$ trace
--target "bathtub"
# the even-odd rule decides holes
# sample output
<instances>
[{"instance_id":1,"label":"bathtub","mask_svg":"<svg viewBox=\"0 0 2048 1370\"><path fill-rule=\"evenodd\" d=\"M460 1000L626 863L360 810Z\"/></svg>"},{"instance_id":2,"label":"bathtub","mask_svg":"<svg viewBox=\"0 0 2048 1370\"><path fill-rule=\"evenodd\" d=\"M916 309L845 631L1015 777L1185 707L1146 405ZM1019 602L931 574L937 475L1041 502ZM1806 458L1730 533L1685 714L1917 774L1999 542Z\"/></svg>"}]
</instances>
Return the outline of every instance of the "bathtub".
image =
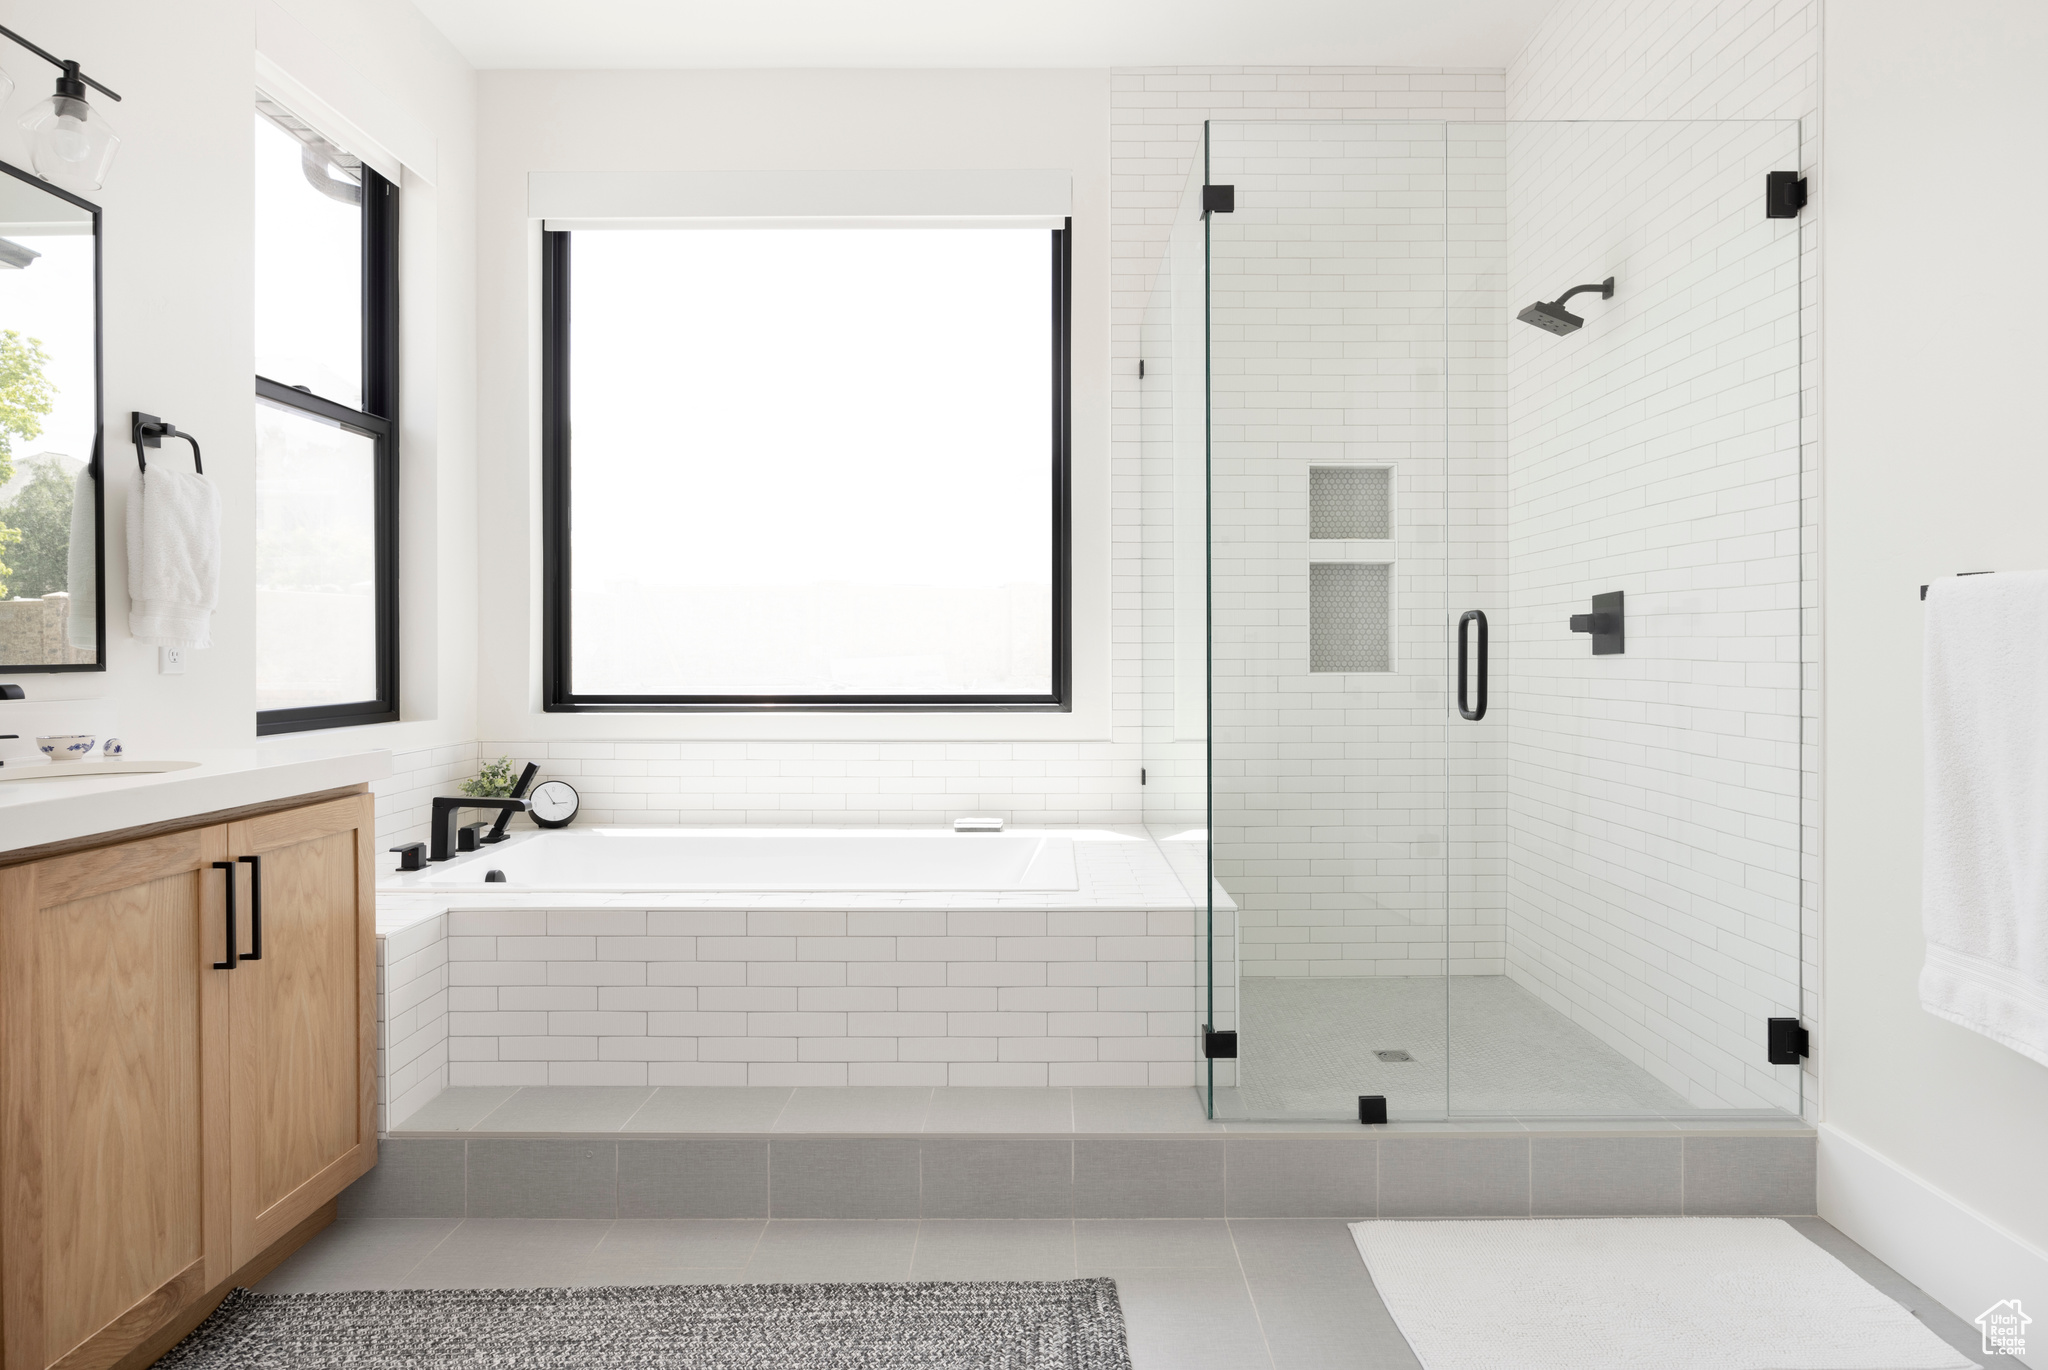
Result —
<instances>
[{"instance_id":1,"label":"bathtub","mask_svg":"<svg viewBox=\"0 0 2048 1370\"><path fill-rule=\"evenodd\" d=\"M1075 841L1127 840L1112 832L1023 830L965 834L939 830L732 827L711 829L603 827L524 833L415 873L386 872L379 888L393 893L459 890L470 894L580 892L716 892L720 893L926 891L1007 892L1076 890ZM485 882L491 869L504 872L504 882Z\"/></svg>"},{"instance_id":2,"label":"bathtub","mask_svg":"<svg viewBox=\"0 0 2048 1370\"><path fill-rule=\"evenodd\" d=\"M1234 980L1234 909L1218 890L1213 911L1188 891L1206 878L1200 843L1132 828L1038 828L963 835L942 829L594 827L535 832L521 818L519 835L417 873L382 872L378 893L380 1105L399 1120L447 1086L584 1085L1190 1085L1203 1073L1198 1022L1209 992L1208 948L1213 927L1219 1000L1227 1010Z\"/></svg>"}]
</instances>

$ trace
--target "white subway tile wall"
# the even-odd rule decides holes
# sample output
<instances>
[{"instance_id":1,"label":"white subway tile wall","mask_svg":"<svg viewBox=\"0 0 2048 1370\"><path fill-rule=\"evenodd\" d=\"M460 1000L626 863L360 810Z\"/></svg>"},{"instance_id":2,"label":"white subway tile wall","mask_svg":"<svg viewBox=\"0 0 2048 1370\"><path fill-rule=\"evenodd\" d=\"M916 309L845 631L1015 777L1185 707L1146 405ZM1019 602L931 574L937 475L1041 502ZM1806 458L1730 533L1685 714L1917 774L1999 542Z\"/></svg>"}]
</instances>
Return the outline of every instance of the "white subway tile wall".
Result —
<instances>
[{"instance_id":1,"label":"white subway tile wall","mask_svg":"<svg viewBox=\"0 0 2048 1370\"><path fill-rule=\"evenodd\" d=\"M427 838L433 796L456 794L458 785L478 772L478 746L474 743L393 754L390 775L371 784L376 806L377 839L380 849ZM392 864L391 858L382 858L379 867Z\"/></svg>"},{"instance_id":2,"label":"white subway tile wall","mask_svg":"<svg viewBox=\"0 0 2048 1370\"><path fill-rule=\"evenodd\" d=\"M1673 1087L1790 1103L1791 1071L1761 1066L1760 1002L1797 1003L1817 1042L1800 1096L1810 1117L1816 1108L1819 1031L1818 720L1821 627L1818 606L1818 265L1823 207L1819 193L1819 0L1561 0L1507 71L1507 112L1512 119L1798 119L1798 165L1811 187L1799 240L1798 397L1784 396L1787 339L1775 339L1760 364L1773 394L1724 388L1728 412L1761 421L1774 455L1741 457L1724 479L1691 480L1712 512L1678 521L1694 541L1674 547L1661 608L1698 619L1700 652L1659 708L1608 700L1575 702L1552 695L1513 728L1516 889L1550 908L1577 907L1583 921L1549 924L1552 934L1607 948L1573 977L1575 1016L1614 1045L1645 1040L1677 1072ZM1570 563L1624 555L1620 539L1633 519L1623 485L1581 490L1587 550L1517 579L1517 621L1564 612L1563 597L1541 590ZM1532 550L1554 531L1557 509L1521 505L1543 497L1545 476L1522 467L1517 447L1514 546ZM1648 755L1686 759L1649 777L1616 773L1621 737ZM1689 956L1728 935L1770 953L1757 961ZM1613 728L1609 744L1571 769L1550 764L1596 728ZM1519 646L1507 665L1531 691L1544 691L1546 663ZM1708 274L1730 289L1729 306L1767 285L1732 265ZM1715 374L1704 337L1668 339L1670 351ZM1672 430L1735 444L1744 439L1686 413ZM1787 932L1798 927L1798 999L1788 999ZM1540 817L1546 805L1584 817L1568 836ZM1795 413L1801 420L1799 461L1789 462L1781 444ZM1570 479L1553 446L1542 457L1559 489ZM1716 1002L1701 987L1711 979L1747 990ZM1599 420L1610 442L1626 427L1611 404ZM1694 250L1691 229L1672 235L1675 254ZM1682 631L1675 618L1644 623L1644 632ZM1786 522L1787 483L1797 484L1797 519ZM1718 232L1719 215L1702 216L1702 239ZM1760 172L1739 198L1761 197ZM1548 235L1552 245L1570 240L1562 225ZM1651 879L1645 862L1672 862ZM1545 341L1529 329L1523 348Z\"/></svg>"},{"instance_id":3,"label":"white subway tile wall","mask_svg":"<svg viewBox=\"0 0 2048 1370\"><path fill-rule=\"evenodd\" d=\"M976 911L919 909L574 909L451 910L383 938L392 1010L382 1054L388 1117L401 1119L446 1085L871 1085L1188 1086L1197 1079L1197 913L1191 910ZM1223 914L1223 956L1229 956L1229 918Z\"/></svg>"},{"instance_id":4,"label":"white subway tile wall","mask_svg":"<svg viewBox=\"0 0 2048 1370\"><path fill-rule=\"evenodd\" d=\"M1766 1064L1764 1023L1799 1004L1799 225L1762 216L1765 173L1797 161L1797 128L1777 121L1528 124L1510 133L1508 202L1513 224L1512 300L1552 299L1573 284L1615 276L1616 297L1578 296L1589 324L1567 338L1518 324L1509 341L1508 612L1500 628L1502 699L1508 706L1508 974L1698 1106L1798 1108L1797 1069ZM1589 637L1565 630L1596 593L1624 592L1626 653L1595 658Z\"/></svg>"},{"instance_id":5,"label":"white subway tile wall","mask_svg":"<svg viewBox=\"0 0 2048 1370\"><path fill-rule=\"evenodd\" d=\"M1446 610L1500 609L1502 578L1501 280L1505 227L1500 124L1449 125L1403 112L1397 121L1212 123L1208 177L1236 187L1236 211L1211 219L1211 487L1216 871L1243 909L1245 974L1291 976L1499 974L1503 971L1501 823L1501 722L1448 723ZM1394 466L1392 653L1387 668L1320 655L1310 618L1319 571L1311 571L1310 465L1338 459Z\"/></svg>"},{"instance_id":6,"label":"white subway tile wall","mask_svg":"<svg viewBox=\"0 0 2048 1370\"><path fill-rule=\"evenodd\" d=\"M448 1013L450 1005L446 919L436 916L379 936L377 946L379 1130L386 1130L438 1094L448 1085Z\"/></svg>"},{"instance_id":7,"label":"white subway tile wall","mask_svg":"<svg viewBox=\"0 0 2048 1370\"><path fill-rule=\"evenodd\" d=\"M1407 773L1419 731L1381 705L1405 704L1443 747L1441 603L1402 594L1397 562L1395 673L1324 676L1309 673L1308 461L1395 461L1399 532L1411 586L1431 563L1440 586L1447 556L1481 589L1493 543L1445 547L1444 424L1457 421L1464 439L1452 455L1460 501L1499 500L1499 472L1485 470L1499 417L1465 401L1447 413L1445 388L1498 393L1473 379L1499 367L1471 350L1448 375L1403 328L1427 331L1420 311L1469 310L1442 297L1446 227L1456 220L1460 256L1499 247L1499 215L1476 205L1484 149L1461 145L1456 209L1446 214L1442 122L1414 130L1348 121L1495 120L1505 109L1501 71L1213 68L1128 72L1115 77L1112 185L1118 274L1115 397L1119 453L1150 434L1142 466L1147 759L1169 787L1146 795L1153 823L1200 822L1200 691L1187 682L1206 656L1188 641L1201 577L1187 573L1205 549L1177 526L1203 516L1200 481L1201 363L1201 229L1188 217L1207 118L1226 121L1208 179L1238 186L1237 211L1210 221L1221 245L1218 450L1215 545L1217 873L1243 908L1238 970L1247 975L1443 973L1445 958L1443 785L1473 796L1451 874L1458 969L1500 971L1500 843L1481 841L1500 804L1464 774L1499 767L1498 742L1462 739L1455 778L1437 761L1434 792ZM1359 273L1376 273L1389 291L1377 310L1341 310L1332 295ZM1434 460L1415 459L1399 426L1419 412L1435 432ZM1395 296L1403 265L1437 278L1430 300ZM1285 146L1294 157L1282 176L1253 174L1247 158ZM1279 219L1302 220L1314 170L1315 232L1277 232ZM1234 1025L1234 975L1218 981L1219 1024ZM1402 804L1418 793L1439 817L1423 826ZM1418 160L1403 138L1409 131L1435 146ZM1174 279L1155 273L1174 234ZM1140 352L1162 369L1135 376Z\"/></svg>"},{"instance_id":8,"label":"white subway tile wall","mask_svg":"<svg viewBox=\"0 0 2048 1370\"><path fill-rule=\"evenodd\" d=\"M485 740L480 755L540 763L544 775L570 782L581 796L581 822L626 825L932 826L963 814L999 814L1020 825L1113 824L1135 822L1138 760L1136 744L1000 743L557 742L544 745Z\"/></svg>"}]
</instances>

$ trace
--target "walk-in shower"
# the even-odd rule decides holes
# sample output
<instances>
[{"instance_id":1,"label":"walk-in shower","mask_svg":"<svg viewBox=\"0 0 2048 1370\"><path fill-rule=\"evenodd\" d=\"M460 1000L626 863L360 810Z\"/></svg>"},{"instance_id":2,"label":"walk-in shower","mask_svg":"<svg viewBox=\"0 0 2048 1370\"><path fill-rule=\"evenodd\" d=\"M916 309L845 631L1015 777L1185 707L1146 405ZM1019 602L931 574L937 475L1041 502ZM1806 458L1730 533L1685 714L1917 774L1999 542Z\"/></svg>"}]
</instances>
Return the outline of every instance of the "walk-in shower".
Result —
<instances>
[{"instance_id":1,"label":"walk-in shower","mask_svg":"<svg viewBox=\"0 0 2048 1370\"><path fill-rule=\"evenodd\" d=\"M1794 122L1473 123L1325 121L1211 123L1159 263L1142 333L1144 721L1146 819L1210 906L1210 931L1190 991L1217 1047L1206 1092L1218 1117L1352 1119L1375 1096L1400 1120L1798 1112L1802 1067L1767 1060L1768 1020L1801 1014L1802 684L1801 223L1766 216L1766 174L1800 164ZM1587 328L1566 303L1587 292L1606 300Z\"/></svg>"}]
</instances>

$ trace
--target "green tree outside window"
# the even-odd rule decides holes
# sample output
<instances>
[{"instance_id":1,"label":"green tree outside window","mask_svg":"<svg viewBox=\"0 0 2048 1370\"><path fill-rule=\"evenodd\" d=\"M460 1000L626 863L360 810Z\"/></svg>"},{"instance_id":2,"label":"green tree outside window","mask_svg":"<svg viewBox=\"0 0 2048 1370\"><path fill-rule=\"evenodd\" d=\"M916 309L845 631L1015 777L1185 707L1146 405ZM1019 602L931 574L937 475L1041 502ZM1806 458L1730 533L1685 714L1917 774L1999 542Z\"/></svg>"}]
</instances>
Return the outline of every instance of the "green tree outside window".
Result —
<instances>
[{"instance_id":1,"label":"green tree outside window","mask_svg":"<svg viewBox=\"0 0 2048 1370\"><path fill-rule=\"evenodd\" d=\"M42 435L41 419L51 413L56 389L43 372L50 359L39 339L24 338L14 330L0 330L0 485L12 479L15 440L30 440ZM0 521L0 555L14 556L16 563L22 558L5 550L24 541L24 529ZM0 600L18 594L13 585L15 567L0 561ZM11 519L21 501L19 497L7 507ZM64 537L68 541L68 498Z\"/></svg>"}]
</instances>

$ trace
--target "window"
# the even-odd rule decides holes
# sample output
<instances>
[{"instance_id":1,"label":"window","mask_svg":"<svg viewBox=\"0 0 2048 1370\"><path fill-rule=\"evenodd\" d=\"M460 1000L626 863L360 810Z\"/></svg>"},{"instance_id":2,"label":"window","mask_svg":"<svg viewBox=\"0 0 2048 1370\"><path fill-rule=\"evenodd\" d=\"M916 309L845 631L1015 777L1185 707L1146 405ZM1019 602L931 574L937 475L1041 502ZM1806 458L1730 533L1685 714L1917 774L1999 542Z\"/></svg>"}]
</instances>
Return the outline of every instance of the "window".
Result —
<instances>
[{"instance_id":1,"label":"window","mask_svg":"<svg viewBox=\"0 0 2048 1370\"><path fill-rule=\"evenodd\" d=\"M271 734L397 719L397 190L389 181L260 96L255 117L255 279L258 733Z\"/></svg>"},{"instance_id":2,"label":"window","mask_svg":"<svg viewBox=\"0 0 2048 1370\"><path fill-rule=\"evenodd\" d=\"M544 233L545 707L550 710L833 709L1068 709L1068 229L822 226L577 229Z\"/></svg>"}]
</instances>

